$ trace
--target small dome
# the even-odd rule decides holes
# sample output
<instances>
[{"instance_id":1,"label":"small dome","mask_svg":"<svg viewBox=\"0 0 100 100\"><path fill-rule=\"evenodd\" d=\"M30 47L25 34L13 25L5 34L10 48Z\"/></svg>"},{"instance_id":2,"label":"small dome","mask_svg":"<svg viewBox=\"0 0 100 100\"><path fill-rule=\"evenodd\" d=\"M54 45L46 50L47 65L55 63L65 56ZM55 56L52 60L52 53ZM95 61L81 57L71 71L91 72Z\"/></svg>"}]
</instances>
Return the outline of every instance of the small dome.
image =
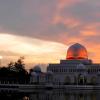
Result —
<instances>
[{"instance_id":1,"label":"small dome","mask_svg":"<svg viewBox=\"0 0 100 100\"><path fill-rule=\"evenodd\" d=\"M88 59L87 51L85 47L78 43L77 43L73 45L69 47L69 48L67 52L67 57L65 58L70 59Z\"/></svg>"},{"instance_id":2,"label":"small dome","mask_svg":"<svg viewBox=\"0 0 100 100\"><path fill-rule=\"evenodd\" d=\"M35 66L33 69L34 72L41 72L41 68L39 66Z\"/></svg>"},{"instance_id":3,"label":"small dome","mask_svg":"<svg viewBox=\"0 0 100 100\"><path fill-rule=\"evenodd\" d=\"M77 69L86 69L85 65L81 63L77 65Z\"/></svg>"},{"instance_id":4,"label":"small dome","mask_svg":"<svg viewBox=\"0 0 100 100\"><path fill-rule=\"evenodd\" d=\"M36 72L32 72L31 75L32 76L37 76L37 73Z\"/></svg>"},{"instance_id":5,"label":"small dome","mask_svg":"<svg viewBox=\"0 0 100 100\"><path fill-rule=\"evenodd\" d=\"M48 75L52 75L54 73L52 71L48 71L47 73Z\"/></svg>"}]
</instances>

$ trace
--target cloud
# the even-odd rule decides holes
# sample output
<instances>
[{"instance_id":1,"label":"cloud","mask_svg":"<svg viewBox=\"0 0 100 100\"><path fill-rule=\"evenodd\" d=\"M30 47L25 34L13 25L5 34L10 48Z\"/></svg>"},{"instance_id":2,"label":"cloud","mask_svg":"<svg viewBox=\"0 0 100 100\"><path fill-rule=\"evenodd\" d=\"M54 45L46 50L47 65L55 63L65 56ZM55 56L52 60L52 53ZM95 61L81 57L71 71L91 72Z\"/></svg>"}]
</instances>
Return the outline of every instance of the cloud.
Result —
<instances>
[{"instance_id":1,"label":"cloud","mask_svg":"<svg viewBox=\"0 0 100 100\"><path fill-rule=\"evenodd\" d=\"M25 59L26 63L42 63L46 64L50 62L57 62L61 59L59 58L65 58L66 54L66 51L68 47L65 45L60 43L48 41L40 40L38 39L25 37L12 35L6 34L0 34L0 46L1 48L0 55L3 56L3 61L7 60L7 61L6 65L10 60L15 60L19 58L21 56L25 56Z\"/></svg>"},{"instance_id":2,"label":"cloud","mask_svg":"<svg viewBox=\"0 0 100 100\"><path fill-rule=\"evenodd\" d=\"M95 36L99 33L97 33L93 30L83 30L85 31L81 31L81 34L84 36Z\"/></svg>"},{"instance_id":3,"label":"cloud","mask_svg":"<svg viewBox=\"0 0 100 100\"><path fill-rule=\"evenodd\" d=\"M5 2L5 0L1 0L0 3L0 25L2 29L1 32L4 32L12 34L25 36L42 39L57 41L64 43L63 41L59 39L59 35L62 36L66 33L67 33L66 38L66 40L68 39L67 37L72 36L72 38L81 34L80 31L83 31L84 27L91 24L99 23L100 22L99 15L98 17L100 8L98 0L57 0L26 0L16 1L10 0L9 2ZM96 27L97 32L99 32L99 28Z\"/></svg>"}]
</instances>

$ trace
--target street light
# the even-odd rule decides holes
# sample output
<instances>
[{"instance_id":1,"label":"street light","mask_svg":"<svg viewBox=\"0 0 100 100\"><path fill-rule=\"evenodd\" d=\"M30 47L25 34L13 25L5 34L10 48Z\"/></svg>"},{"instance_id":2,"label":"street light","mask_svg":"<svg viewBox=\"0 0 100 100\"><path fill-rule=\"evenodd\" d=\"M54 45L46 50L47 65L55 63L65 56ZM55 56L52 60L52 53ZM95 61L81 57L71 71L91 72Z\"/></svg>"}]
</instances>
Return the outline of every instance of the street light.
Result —
<instances>
[{"instance_id":1,"label":"street light","mask_svg":"<svg viewBox=\"0 0 100 100\"><path fill-rule=\"evenodd\" d=\"M0 68L1 66L1 61L3 58L4 57L0 56Z\"/></svg>"}]
</instances>

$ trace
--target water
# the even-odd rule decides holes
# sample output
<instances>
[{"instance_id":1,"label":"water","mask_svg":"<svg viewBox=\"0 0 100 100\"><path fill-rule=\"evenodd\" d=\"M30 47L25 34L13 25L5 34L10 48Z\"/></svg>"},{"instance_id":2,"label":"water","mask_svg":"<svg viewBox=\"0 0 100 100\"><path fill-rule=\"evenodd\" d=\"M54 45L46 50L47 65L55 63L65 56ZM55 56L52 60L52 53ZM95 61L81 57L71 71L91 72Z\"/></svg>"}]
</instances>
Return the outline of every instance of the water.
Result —
<instances>
[{"instance_id":1,"label":"water","mask_svg":"<svg viewBox=\"0 0 100 100\"><path fill-rule=\"evenodd\" d=\"M100 91L91 91L93 90L89 91L84 91L86 90L81 91L77 90L76 92L75 90L73 91L57 90L38 90L40 91L36 90L38 91L35 90L33 93L5 93L5 92L0 94L0 98L4 98L3 99L4 100L100 100ZM1 99L0 99L1 100L3 100Z\"/></svg>"}]
</instances>

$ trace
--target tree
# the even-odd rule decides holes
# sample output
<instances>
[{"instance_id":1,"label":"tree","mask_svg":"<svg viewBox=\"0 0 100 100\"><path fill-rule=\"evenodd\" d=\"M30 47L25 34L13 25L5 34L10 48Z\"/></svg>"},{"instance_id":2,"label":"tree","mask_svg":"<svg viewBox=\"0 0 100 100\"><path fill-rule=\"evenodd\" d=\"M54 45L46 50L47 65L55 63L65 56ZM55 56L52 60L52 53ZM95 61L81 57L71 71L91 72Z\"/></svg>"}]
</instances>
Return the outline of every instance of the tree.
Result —
<instances>
[{"instance_id":1,"label":"tree","mask_svg":"<svg viewBox=\"0 0 100 100\"><path fill-rule=\"evenodd\" d=\"M16 69L17 73L17 77L19 81L19 83L24 83L28 82L29 78L28 72L25 70L24 57L20 57L14 64L14 66Z\"/></svg>"},{"instance_id":2,"label":"tree","mask_svg":"<svg viewBox=\"0 0 100 100\"><path fill-rule=\"evenodd\" d=\"M10 62L8 65L8 69L10 70L14 70L14 62Z\"/></svg>"},{"instance_id":3,"label":"tree","mask_svg":"<svg viewBox=\"0 0 100 100\"><path fill-rule=\"evenodd\" d=\"M19 83L21 84L22 82L23 84L25 83L29 83L29 75L27 71L25 70L24 57L20 57L17 61L13 62L11 62L5 67L0 68L0 80L1 82L8 81L10 82L8 83L14 83L12 82Z\"/></svg>"},{"instance_id":4,"label":"tree","mask_svg":"<svg viewBox=\"0 0 100 100\"><path fill-rule=\"evenodd\" d=\"M25 65L23 59L24 61L24 57L20 57L17 61L17 63L16 61L14 65L17 71L25 71Z\"/></svg>"}]
</instances>

